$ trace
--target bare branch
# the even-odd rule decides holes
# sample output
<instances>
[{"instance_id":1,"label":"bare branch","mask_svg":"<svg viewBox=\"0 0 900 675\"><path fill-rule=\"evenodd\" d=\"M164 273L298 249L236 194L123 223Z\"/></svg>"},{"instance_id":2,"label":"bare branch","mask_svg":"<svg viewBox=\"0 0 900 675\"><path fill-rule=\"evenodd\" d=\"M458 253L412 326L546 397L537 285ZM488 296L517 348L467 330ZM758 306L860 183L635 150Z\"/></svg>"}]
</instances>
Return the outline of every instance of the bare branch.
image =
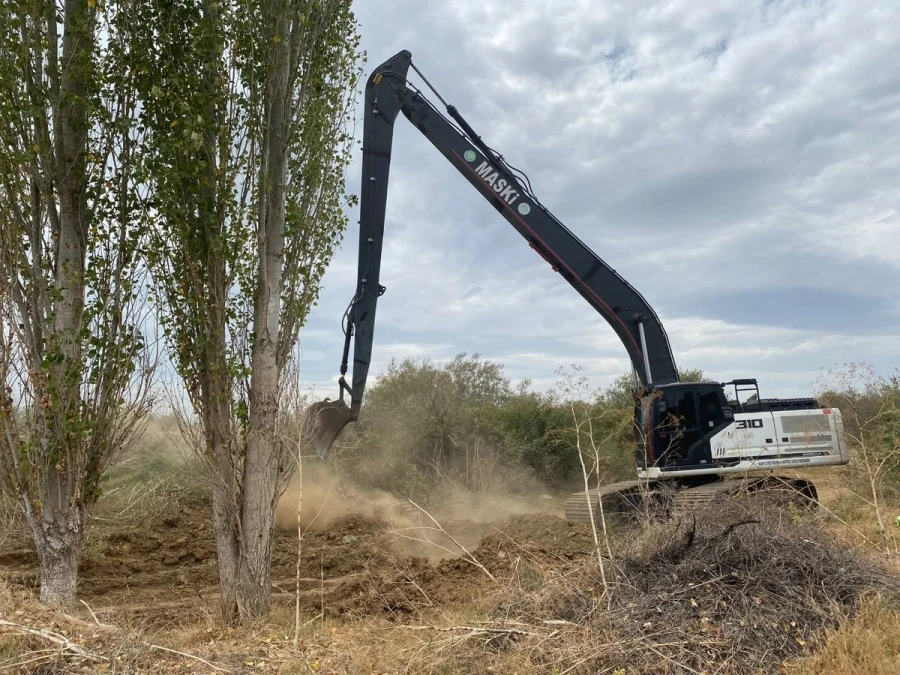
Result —
<instances>
[{"instance_id":1,"label":"bare branch","mask_svg":"<svg viewBox=\"0 0 900 675\"><path fill-rule=\"evenodd\" d=\"M87 660L98 662L109 661L107 657L100 655L90 653L85 651L73 643L64 635L42 628L35 628L14 623L6 620L0 619L0 626L9 628L16 631L41 638L59 646L59 649L63 651Z\"/></svg>"}]
</instances>

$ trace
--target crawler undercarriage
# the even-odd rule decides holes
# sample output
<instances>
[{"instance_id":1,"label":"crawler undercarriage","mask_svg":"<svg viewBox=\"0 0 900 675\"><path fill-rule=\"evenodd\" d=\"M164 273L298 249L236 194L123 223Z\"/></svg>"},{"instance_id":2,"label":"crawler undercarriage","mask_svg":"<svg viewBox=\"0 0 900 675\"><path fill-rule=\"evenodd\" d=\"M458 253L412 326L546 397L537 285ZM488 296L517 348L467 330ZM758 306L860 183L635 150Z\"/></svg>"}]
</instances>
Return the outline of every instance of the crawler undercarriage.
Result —
<instances>
[{"instance_id":1,"label":"crawler undercarriage","mask_svg":"<svg viewBox=\"0 0 900 675\"><path fill-rule=\"evenodd\" d=\"M592 512L595 520L601 515L632 518L645 516L664 518L685 514L718 502L723 502L745 494L764 494L779 501L806 509L816 509L817 495L815 484L803 478L769 475L765 476L746 476L726 479L719 476L704 477L704 481L666 480L654 480L646 479L617 482L590 490L588 499L583 491L570 496L565 505L565 515L568 520L578 522L590 522Z\"/></svg>"}]
</instances>

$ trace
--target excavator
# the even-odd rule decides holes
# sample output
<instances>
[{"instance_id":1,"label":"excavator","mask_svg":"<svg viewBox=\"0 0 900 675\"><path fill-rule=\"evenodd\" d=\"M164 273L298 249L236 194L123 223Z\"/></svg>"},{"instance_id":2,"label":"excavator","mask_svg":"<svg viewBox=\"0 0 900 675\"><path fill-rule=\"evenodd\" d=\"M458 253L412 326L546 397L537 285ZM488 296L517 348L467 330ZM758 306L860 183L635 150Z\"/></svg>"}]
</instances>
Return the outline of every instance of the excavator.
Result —
<instances>
[{"instance_id":1,"label":"excavator","mask_svg":"<svg viewBox=\"0 0 900 675\"><path fill-rule=\"evenodd\" d=\"M644 510L649 504L665 509L696 507L737 490L781 490L805 505L814 505L817 499L815 484L803 477L775 475L779 471L849 463L840 410L820 406L814 398L760 398L757 379L735 379L729 382L681 382L668 337L658 316L640 293L549 212L536 197L527 176L484 142L453 105L449 105L413 63L410 51L401 51L374 70L365 85L357 288L343 317L344 341L337 402L328 399L312 404L307 413L307 440L324 460L342 429L359 418L371 360L377 302L386 289L379 284L394 126L401 112L526 241L614 330L629 356L636 380L634 419L634 480L599 486L570 496L566 504L567 519L586 522L600 513L626 513ZM411 67L446 110L446 115L407 77ZM346 380L352 342L352 380ZM743 480L726 480L739 474Z\"/></svg>"}]
</instances>

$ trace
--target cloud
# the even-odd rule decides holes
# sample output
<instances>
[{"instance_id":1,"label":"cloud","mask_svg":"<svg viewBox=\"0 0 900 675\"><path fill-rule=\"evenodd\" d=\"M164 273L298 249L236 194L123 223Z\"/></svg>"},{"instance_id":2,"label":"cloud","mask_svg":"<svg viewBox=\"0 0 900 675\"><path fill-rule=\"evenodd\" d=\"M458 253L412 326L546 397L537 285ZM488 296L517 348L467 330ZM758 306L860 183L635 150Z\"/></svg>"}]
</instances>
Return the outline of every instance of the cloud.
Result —
<instances>
[{"instance_id":1,"label":"cloud","mask_svg":"<svg viewBox=\"0 0 900 675\"><path fill-rule=\"evenodd\" d=\"M479 134L528 175L546 207L647 297L665 323L679 366L702 368L716 378L759 376L766 395L805 395L819 368L865 359L884 370L897 366L900 319L900 195L898 191L900 120L900 7L890 1L653 2L645 0L623 3L462 0L442 3L384 0L357 6L370 69L404 47L441 93L459 108ZM610 328L550 269L414 128L400 118L396 130L381 282L389 289L379 304L373 374L390 359L421 354L440 361L466 350L506 363L508 374L549 387L558 366L578 362L597 385L628 368L627 356ZM333 388L342 342L339 319L355 287L357 212L344 244L325 277L323 294L303 335L305 379L319 389ZM349 172L349 188L359 191L359 161Z\"/></svg>"},{"instance_id":2,"label":"cloud","mask_svg":"<svg viewBox=\"0 0 900 675\"><path fill-rule=\"evenodd\" d=\"M735 323L766 326L782 326L791 328L826 331L831 334L881 334L890 337L900 332L900 314L887 298L876 295L850 292L839 289L826 289L789 286L785 285L758 289L741 289L710 292L708 301L701 306L701 311L709 317L718 317Z\"/></svg>"}]
</instances>

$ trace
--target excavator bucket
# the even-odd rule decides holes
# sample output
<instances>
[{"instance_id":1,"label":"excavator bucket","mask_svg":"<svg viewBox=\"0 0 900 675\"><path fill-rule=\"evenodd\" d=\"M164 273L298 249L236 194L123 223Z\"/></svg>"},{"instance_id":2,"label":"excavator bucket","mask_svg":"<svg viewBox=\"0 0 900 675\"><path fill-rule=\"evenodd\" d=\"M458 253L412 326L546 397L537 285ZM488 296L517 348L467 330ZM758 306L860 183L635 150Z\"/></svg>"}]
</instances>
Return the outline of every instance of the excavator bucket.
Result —
<instances>
[{"instance_id":1,"label":"excavator bucket","mask_svg":"<svg viewBox=\"0 0 900 675\"><path fill-rule=\"evenodd\" d=\"M335 401L324 400L311 405L306 414L306 421L307 439L321 458L326 458L336 438L348 423L352 420L350 408L343 400Z\"/></svg>"}]
</instances>

